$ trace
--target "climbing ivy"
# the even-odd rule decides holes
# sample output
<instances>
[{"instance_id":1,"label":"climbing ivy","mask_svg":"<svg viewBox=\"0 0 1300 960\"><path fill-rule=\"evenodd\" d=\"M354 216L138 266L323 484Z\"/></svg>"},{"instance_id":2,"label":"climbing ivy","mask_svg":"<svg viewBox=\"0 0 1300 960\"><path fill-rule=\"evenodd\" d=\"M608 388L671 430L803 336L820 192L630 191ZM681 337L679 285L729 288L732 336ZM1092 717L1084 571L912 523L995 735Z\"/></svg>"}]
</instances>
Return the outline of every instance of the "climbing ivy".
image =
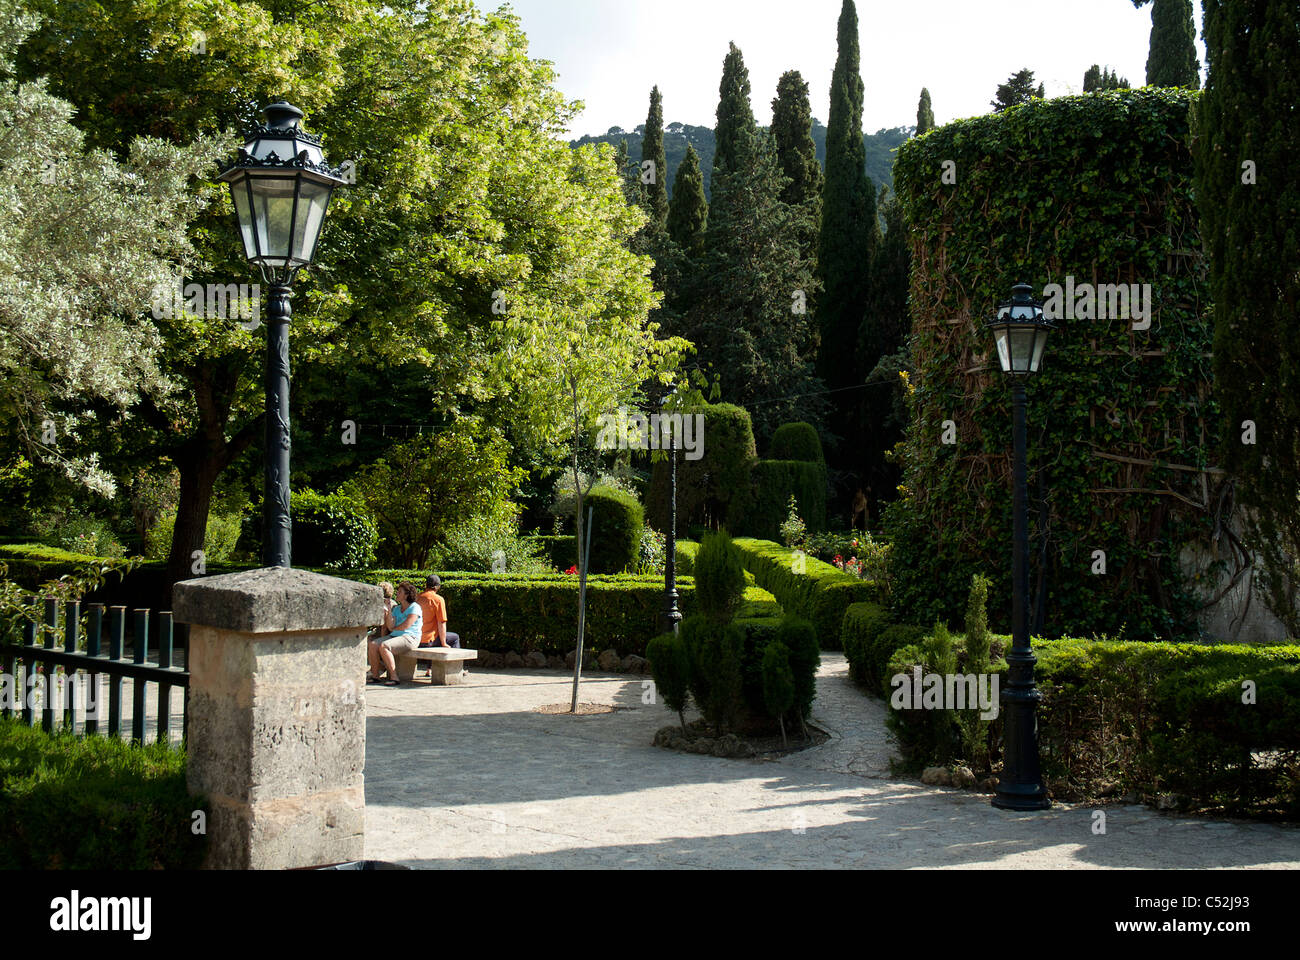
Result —
<instances>
[{"instance_id":1,"label":"climbing ivy","mask_svg":"<svg viewBox=\"0 0 1300 960\"><path fill-rule=\"evenodd\" d=\"M1199 591L1180 574L1179 553L1212 531L1219 475L1208 461L1217 441L1204 259L1192 194L1187 115L1195 92L1146 88L1032 102L995 114L949 124L900 148L894 179L913 231L911 424L899 449L905 479L885 518L894 542L896 604L908 622L957 621L973 573L992 577L992 621L1004 629L1009 618L1011 535L1011 385L1001 373L986 325L1018 281L1042 291L1047 284L1151 284L1151 329L1135 332L1133 319L1058 319L1042 372L1028 382L1033 586L1045 574L1044 635L1127 632L1133 638L1184 636L1193 631ZM1036 501L1040 479L1046 494L1045 528ZM1094 551L1105 551L1106 573L1094 574ZM945 445L945 421L952 421L956 443Z\"/></svg>"}]
</instances>

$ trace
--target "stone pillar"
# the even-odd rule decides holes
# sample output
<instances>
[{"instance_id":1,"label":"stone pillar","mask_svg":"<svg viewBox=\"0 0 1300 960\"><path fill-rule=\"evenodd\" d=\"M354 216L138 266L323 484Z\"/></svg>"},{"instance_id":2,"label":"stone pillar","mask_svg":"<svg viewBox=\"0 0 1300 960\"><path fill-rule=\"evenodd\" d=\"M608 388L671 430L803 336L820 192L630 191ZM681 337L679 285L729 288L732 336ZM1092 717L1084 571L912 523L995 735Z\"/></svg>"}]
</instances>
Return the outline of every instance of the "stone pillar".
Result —
<instances>
[{"instance_id":1,"label":"stone pillar","mask_svg":"<svg viewBox=\"0 0 1300 960\"><path fill-rule=\"evenodd\" d=\"M189 624L188 786L210 800L208 869L286 869L360 860L364 853L365 652L367 627L383 608L380 588L287 568L268 568L178 583L172 592L175 621Z\"/></svg>"}]
</instances>

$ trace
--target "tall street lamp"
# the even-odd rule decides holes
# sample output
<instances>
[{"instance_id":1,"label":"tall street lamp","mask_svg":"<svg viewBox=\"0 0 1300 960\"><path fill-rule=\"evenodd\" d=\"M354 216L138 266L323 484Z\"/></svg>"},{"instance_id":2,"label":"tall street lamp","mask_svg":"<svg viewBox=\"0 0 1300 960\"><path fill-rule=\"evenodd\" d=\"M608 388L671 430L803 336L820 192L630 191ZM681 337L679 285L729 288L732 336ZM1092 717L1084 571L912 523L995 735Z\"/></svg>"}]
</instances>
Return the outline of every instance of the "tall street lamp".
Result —
<instances>
[{"instance_id":1,"label":"tall street lamp","mask_svg":"<svg viewBox=\"0 0 1300 960\"><path fill-rule=\"evenodd\" d=\"M661 421L660 438L666 432L669 436L670 490L669 521L666 539L665 574L665 609L664 616L667 628L671 633L678 634L683 616L679 608L679 596L676 583L676 537L677 515L677 454L676 431L671 419L666 419L665 406L661 404ZM662 426L667 422L667 430Z\"/></svg>"},{"instance_id":2,"label":"tall street lamp","mask_svg":"<svg viewBox=\"0 0 1300 960\"><path fill-rule=\"evenodd\" d=\"M998 808L1022 811L1044 810L1051 806L1041 774L1035 710L1042 698L1034 679L1035 656L1031 647L1028 628L1028 560L1026 466L1027 440L1025 379L1040 369L1049 333L1057 328L1045 319L1041 304L1033 299L1031 286L1022 283L1014 286L1012 300L999 306L997 319L988 325L994 335L1002 371L1013 378L1014 398L1014 433L1013 608L1012 648L1008 656L1008 683L1001 689L1000 700L1004 714L1004 765L992 804Z\"/></svg>"},{"instance_id":3,"label":"tall street lamp","mask_svg":"<svg viewBox=\"0 0 1300 960\"><path fill-rule=\"evenodd\" d=\"M238 217L246 258L258 267L269 289L265 378L266 429L263 562L267 566L291 566L289 386L289 328L293 279L312 261L333 189L345 183L342 170L331 168L325 160L320 140L299 127L303 111L281 100L265 108L266 122L252 130L233 164L217 178L228 184Z\"/></svg>"}]
</instances>

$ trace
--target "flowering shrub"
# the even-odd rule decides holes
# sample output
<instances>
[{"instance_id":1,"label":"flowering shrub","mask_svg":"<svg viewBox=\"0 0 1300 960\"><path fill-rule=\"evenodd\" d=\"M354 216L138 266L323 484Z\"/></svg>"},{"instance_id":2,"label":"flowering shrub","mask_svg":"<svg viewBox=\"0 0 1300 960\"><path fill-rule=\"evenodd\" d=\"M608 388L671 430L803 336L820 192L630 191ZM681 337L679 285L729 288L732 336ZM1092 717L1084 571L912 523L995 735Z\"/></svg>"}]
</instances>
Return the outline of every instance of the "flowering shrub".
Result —
<instances>
[{"instance_id":1,"label":"flowering shrub","mask_svg":"<svg viewBox=\"0 0 1300 960\"><path fill-rule=\"evenodd\" d=\"M792 493L789 498L787 519L780 526L780 531L783 541L787 547L793 549L798 548L803 549L808 541L807 527L805 521L799 516L797 499Z\"/></svg>"}]
</instances>

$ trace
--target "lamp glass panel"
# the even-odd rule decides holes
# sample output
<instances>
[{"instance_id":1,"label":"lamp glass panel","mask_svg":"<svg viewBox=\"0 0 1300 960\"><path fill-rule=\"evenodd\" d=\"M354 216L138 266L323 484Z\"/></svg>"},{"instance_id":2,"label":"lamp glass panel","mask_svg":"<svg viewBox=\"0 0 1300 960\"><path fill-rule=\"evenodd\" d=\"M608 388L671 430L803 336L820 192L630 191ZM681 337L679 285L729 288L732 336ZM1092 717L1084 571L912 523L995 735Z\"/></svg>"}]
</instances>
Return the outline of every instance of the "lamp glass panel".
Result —
<instances>
[{"instance_id":1,"label":"lamp glass panel","mask_svg":"<svg viewBox=\"0 0 1300 960\"><path fill-rule=\"evenodd\" d=\"M304 178L301 182L299 205L294 231L293 246L293 257L304 264L312 261L332 189L327 185Z\"/></svg>"},{"instance_id":2,"label":"lamp glass panel","mask_svg":"<svg viewBox=\"0 0 1300 960\"><path fill-rule=\"evenodd\" d=\"M995 328L995 340L1000 364L1004 373L1010 373L1012 368L1008 339L1008 332L1005 327Z\"/></svg>"},{"instance_id":3,"label":"lamp glass panel","mask_svg":"<svg viewBox=\"0 0 1300 960\"><path fill-rule=\"evenodd\" d=\"M247 180L246 175L231 182L230 187L232 198L236 211L246 256L250 261L255 259L258 255L256 243L254 218L249 199Z\"/></svg>"},{"instance_id":4,"label":"lamp glass panel","mask_svg":"<svg viewBox=\"0 0 1300 960\"><path fill-rule=\"evenodd\" d=\"M286 265L290 258L290 236L294 206L294 188L297 177L293 175L277 175L262 171L249 177L252 186L254 211L258 238L260 242L262 260L269 265Z\"/></svg>"},{"instance_id":5,"label":"lamp glass panel","mask_svg":"<svg viewBox=\"0 0 1300 960\"><path fill-rule=\"evenodd\" d=\"M1030 326L1010 327L1008 336L1011 356L1011 372L1017 374L1024 374L1030 372L1030 363L1033 355L1036 336L1035 329Z\"/></svg>"},{"instance_id":6,"label":"lamp glass panel","mask_svg":"<svg viewBox=\"0 0 1300 960\"><path fill-rule=\"evenodd\" d=\"M1037 373L1041 365L1049 333L1048 329L1040 327L1036 332L1036 336L1033 354L1030 366L1030 373Z\"/></svg>"}]
</instances>

